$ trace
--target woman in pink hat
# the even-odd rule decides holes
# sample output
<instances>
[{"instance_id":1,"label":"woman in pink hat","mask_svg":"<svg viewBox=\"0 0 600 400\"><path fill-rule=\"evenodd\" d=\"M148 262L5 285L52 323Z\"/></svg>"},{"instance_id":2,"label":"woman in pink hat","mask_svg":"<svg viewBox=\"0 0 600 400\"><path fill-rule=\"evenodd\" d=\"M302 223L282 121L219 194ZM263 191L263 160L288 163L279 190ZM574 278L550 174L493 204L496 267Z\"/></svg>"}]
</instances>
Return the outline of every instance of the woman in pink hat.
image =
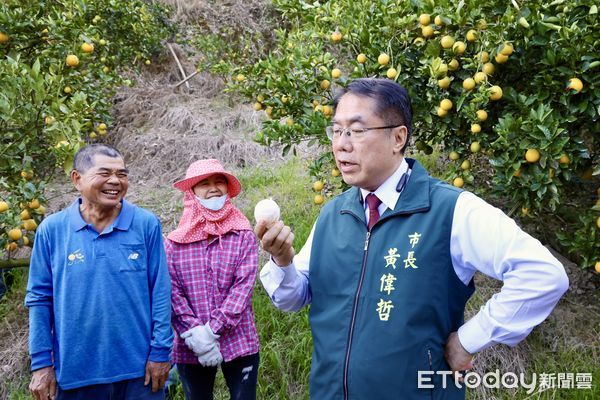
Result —
<instances>
[{"instance_id":1,"label":"woman in pink hat","mask_svg":"<svg viewBox=\"0 0 600 400\"><path fill-rule=\"evenodd\" d=\"M213 387L218 365L221 366L232 399L255 399L259 360L259 343L251 304L251 300L257 272L258 254L257 242L249 221L229 200L240 193L241 185L236 177L224 169L217 159L198 160L191 164L184 179L175 183L175 187L184 192L184 209L178 228L169 234L165 245L172 285L172 322L176 332L172 360L176 363L183 386L186 399L213 399Z\"/></svg>"}]
</instances>

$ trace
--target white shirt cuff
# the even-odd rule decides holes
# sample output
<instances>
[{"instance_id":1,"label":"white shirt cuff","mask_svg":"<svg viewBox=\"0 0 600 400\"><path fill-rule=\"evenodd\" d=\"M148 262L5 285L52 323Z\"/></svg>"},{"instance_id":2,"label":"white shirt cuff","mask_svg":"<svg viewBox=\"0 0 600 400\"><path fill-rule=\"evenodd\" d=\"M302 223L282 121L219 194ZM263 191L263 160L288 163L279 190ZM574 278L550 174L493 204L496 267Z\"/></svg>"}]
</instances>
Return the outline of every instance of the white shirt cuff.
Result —
<instances>
[{"instance_id":1,"label":"white shirt cuff","mask_svg":"<svg viewBox=\"0 0 600 400\"><path fill-rule=\"evenodd\" d=\"M458 338L464 349L471 354L477 353L495 344L494 342L489 339L491 336L479 322L478 314L477 314L458 329Z\"/></svg>"},{"instance_id":2,"label":"white shirt cuff","mask_svg":"<svg viewBox=\"0 0 600 400\"><path fill-rule=\"evenodd\" d=\"M284 267L278 266L271 257L270 259L261 270L260 275L260 279L269 296L272 297L274 293L282 284L291 282L296 278L297 272L293 262Z\"/></svg>"}]
</instances>

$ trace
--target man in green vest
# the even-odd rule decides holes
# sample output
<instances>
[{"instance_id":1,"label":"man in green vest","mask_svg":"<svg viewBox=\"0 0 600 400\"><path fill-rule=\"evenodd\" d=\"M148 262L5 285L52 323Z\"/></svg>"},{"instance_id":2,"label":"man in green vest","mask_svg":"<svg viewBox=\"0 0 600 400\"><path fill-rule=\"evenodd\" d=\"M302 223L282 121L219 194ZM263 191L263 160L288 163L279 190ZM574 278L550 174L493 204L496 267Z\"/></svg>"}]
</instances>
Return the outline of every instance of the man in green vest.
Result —
<instances>
[{"instance_id":1,"label":"man in green vest","mask_svg":"<svg viewBox=\"0 0 600 400\"><path fill-rule=\"evenodd\" d=\"M430 177L419 162L403 157L411 135L412 118L411 105L407 91L395 82L383 79L359 79L352 82L334 101L335 115L327 133L332 142L335 160L345 182L353 187L324 206L303 249L296 255L292 247L293 233L283 222L258 221L254 230L271 259L261 271L261 281L277 308L293 312L311 303L309 315L314 344L309 395L314 399L465 399L464 386L453 379L453 373L470 369L474 354L497 343L514 346L547 317L568 287L568 280L563 267L540 242L525 233L506 214L474 195ZM476 270L503 281L503 290L492 298L466 323L463 319L465 304L474 291L473 276Z\"/></svg>"}]
</instances>

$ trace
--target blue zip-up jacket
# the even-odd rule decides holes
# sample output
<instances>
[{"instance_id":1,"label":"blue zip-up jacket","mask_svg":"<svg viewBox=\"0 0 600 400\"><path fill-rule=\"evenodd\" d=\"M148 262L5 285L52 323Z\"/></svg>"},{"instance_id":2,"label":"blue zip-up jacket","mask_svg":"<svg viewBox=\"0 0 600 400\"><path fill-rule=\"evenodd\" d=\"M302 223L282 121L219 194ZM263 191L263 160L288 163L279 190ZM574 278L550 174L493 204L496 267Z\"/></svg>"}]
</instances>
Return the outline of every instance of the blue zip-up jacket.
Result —
<instances>
[{"instance_id":1,"label":"blue zip-up jacket","mask_svg":"<svg viewBox=\"0 0 600 400\"><path fill-rule=\"evenodd\" d=\"M37 230L30 264L30 270L25 303L30 313L30 336L29 347L33 371L48 366L54 366L58 383L63 390L86 386L144 377L146 361L165 362L169 360L173 337L170 322L170 282L163 245L160 221L152 214L123 200L120 215L101 235L80 216L78 199L69 207L45 219Z\"/></svg>"},{"instance_id":2,"label":"blue zip-up jacket","mask_svg":"<svg viewBox=\"0 0 600 400\"><path fill-rule=\"evenodd\" d=\"M314 347L310 384L311 399L403 400L422 399L464 399L464 389L457 389L450 378L446 389L442 388L442 375L425 373L423 383L435 385L435 389L418 388L418 371L450 371L444 357L444 345L450 333L462 326L465 303L474 291L474 284L464 285L455 274L450 257L450 236L454 209L460 190L430 177L418 162L407 159L412 170L410 178L394 209L387 209L369 233L359 189L354 187L325 205L317 221L313 241L321 245L312 247L309 271L312 299L309 315Z\"/></svg>"}]
</instances>

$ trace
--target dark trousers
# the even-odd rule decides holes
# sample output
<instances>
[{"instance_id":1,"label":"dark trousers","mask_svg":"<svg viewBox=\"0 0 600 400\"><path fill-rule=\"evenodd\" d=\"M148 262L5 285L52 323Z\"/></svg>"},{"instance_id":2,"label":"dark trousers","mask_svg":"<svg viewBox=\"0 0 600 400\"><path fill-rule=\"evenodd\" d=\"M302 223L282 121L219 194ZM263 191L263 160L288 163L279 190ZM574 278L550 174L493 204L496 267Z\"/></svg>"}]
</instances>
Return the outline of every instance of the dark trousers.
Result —
<instances>
[{"instance_id":1,"label":"dark trousers","mask_svg":"<svg viewBox=\"0 0 600 400\"><path fill-rule=\"evenodd\" d=\"M241 357L221 364L221 368L227 385L229 389L231 400L255 400L259 362L259 353ZM204 367L198 364L177 364L177 368L182 382L186 400L212 400L217 367Z\"/></svg>"},{"instance_id":2,"label":"dark trousers","mask_svg":"<svg viewBox=\"0 0 600 400\"><path fill-rule=\"evenodd\" d=\"M64 390L58 389L56 400L164 400L164 390L160 390L155 393L151 392L152 384L150 383L144 387L144 377L131 379L106 384L91 385L68 390Z\"/></svg>"}]
</instances>

